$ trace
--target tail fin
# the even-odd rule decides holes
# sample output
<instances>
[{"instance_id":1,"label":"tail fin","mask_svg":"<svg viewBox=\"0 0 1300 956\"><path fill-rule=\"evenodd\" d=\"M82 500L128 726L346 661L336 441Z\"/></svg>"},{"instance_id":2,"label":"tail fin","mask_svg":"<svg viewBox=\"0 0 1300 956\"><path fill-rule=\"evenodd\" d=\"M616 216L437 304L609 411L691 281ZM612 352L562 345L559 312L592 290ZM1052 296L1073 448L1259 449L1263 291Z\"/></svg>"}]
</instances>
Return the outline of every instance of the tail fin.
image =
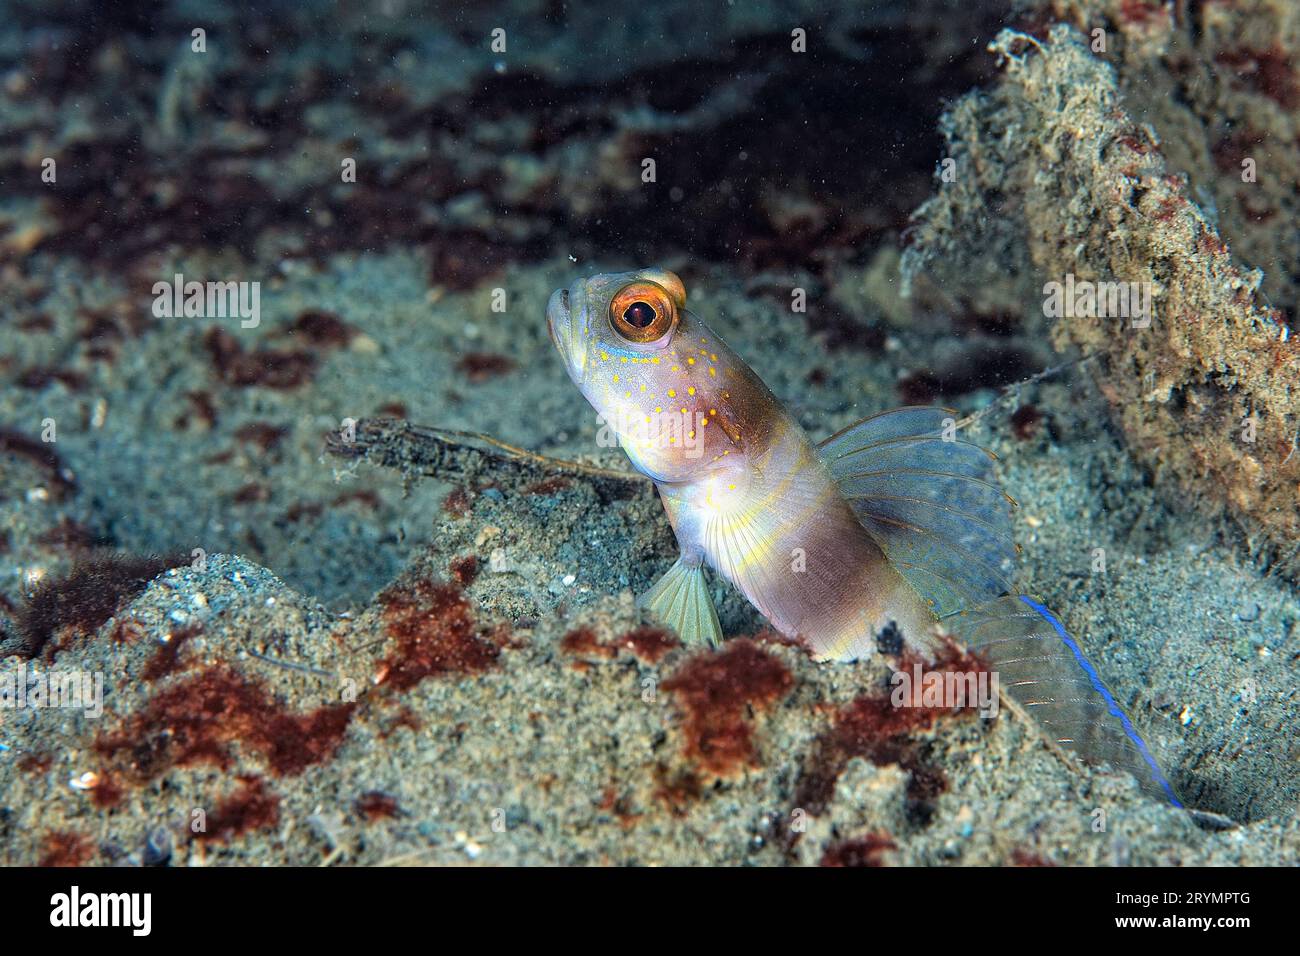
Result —
<instances>
[{"instance_id":1,"label":"tail fin","mask_svg":"<svg viewBox=\"0 0 1300 956\"><path fill-rule=\"evenodd\" d=\"M957 640L986 660L991 670L998 672L1001 691L1012 707L1039 727L1050 744L1089 763L1104 763L1132 774L1146 793L1167 799L1175 808L1183 805L1146 744L1075 641L1052 612L1031 597L1020 595L1001 598L943 622Z\"/></svg>"}]
</instances>

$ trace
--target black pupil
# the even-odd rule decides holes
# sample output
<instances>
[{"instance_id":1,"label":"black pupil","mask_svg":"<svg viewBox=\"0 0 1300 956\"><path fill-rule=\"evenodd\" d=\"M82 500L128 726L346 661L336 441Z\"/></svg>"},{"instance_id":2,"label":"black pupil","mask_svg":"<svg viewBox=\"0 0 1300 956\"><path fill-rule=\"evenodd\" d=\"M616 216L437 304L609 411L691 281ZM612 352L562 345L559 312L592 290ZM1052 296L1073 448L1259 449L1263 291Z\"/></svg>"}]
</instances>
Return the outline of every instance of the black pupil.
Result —
<instances>
[{"instance_id":1,"label":"black pupil","mask_svg":"<svg viewBox=\"0 0 1300 956\"><path fill-rule=\"evenodd\" d=\"M650 326L655 320L657 316L655 309L648 303L643 301L636 301L627 307L623 315L624 321L634 328L644 329Z\"/></svg>"}]
</instances>

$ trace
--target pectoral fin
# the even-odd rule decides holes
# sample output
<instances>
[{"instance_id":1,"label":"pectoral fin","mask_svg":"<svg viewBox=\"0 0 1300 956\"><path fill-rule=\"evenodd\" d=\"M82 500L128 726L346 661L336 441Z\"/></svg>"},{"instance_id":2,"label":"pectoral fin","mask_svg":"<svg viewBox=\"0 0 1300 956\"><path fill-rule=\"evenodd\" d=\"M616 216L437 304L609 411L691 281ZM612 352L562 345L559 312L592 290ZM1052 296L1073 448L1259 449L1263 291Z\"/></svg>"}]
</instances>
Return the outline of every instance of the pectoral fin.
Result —
<instances>
[{"instance_id":1,"label":"pectoral fin","mask_svg":"<svg viewBox=\"0 0 1300 956\"><path fill-rule=\"evenodd\" d=\"M664 624L675 631L685 644L703 644L714 648L722 643L721 627L706 584L702 563L690 563L680 557L662 578L638 599L638 604L654 613Z\"/></svg>"}]
</instances>

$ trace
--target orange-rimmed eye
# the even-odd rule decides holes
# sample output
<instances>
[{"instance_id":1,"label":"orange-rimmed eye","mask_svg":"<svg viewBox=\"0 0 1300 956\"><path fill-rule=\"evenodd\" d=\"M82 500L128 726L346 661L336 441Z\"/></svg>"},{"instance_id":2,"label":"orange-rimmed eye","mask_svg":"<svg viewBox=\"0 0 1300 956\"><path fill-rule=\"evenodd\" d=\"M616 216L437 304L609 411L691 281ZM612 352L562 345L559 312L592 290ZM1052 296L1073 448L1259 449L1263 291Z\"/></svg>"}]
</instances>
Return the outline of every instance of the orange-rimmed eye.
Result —
<instances>
[{"instance_id":1,"label":"orange-rimmed eye","mask_svg":"<svg viewBox=\"0 0 1300 956\"><path fill-rule=\"evenodd\" d=\"M618 334L629 341L641 343L653 342L664 336L673 326L676 316L676 307L672 298L664 288L656 283L647 281L638 281L625 286L613 297L610 307L611 323Z\"/></svg>"}]
</instances>

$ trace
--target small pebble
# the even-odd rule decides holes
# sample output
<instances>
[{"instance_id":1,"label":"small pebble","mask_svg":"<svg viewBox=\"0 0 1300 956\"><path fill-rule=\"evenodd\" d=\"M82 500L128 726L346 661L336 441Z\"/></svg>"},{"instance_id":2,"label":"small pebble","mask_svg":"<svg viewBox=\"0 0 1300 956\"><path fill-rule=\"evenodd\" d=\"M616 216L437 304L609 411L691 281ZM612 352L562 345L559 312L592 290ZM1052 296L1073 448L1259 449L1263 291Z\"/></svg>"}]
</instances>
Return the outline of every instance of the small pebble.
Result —
<instances>
[{"instance_id":1,"label":"small pebble","mask_svg":"<svg viewBox=\"0 0 1300 956\"><path fill-rule=\"evenodd\" d=\"M163 827L159 826L150 831L146 839L142 857L143 866L163 866L170 862L172 851L172 841L170 833Z\"/></svg>"}]
</instances>

